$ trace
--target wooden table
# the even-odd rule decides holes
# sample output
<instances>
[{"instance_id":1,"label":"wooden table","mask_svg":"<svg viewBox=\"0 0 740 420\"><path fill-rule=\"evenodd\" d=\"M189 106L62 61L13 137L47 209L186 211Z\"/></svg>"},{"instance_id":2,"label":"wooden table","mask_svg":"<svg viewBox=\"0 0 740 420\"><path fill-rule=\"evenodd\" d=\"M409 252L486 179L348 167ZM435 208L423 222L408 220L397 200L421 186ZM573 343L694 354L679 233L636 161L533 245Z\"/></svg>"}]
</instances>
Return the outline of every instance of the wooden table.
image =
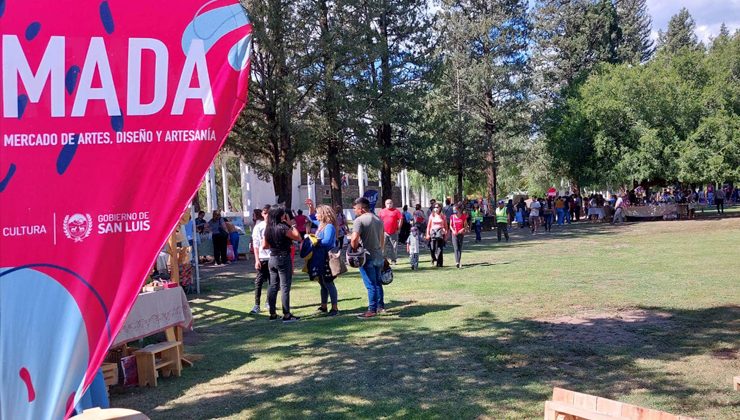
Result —
<instances>
[{"instance_id":1,"label":"wooden table","mask_svg":"<svg viewBox=\"0 0 740 420\"><path fill-rule=\"evenodd\" d=\"M111 346L113 348L123 345L129 342L141 339L164 331L167 341L183 341L183 328L192 329L193 317L187 298L182 288L177 287L139 294L135 303L128 315L126 320ZM191 361L183 357L183 363L192 367ZM184 355L183 347L180 354Z\"/></svg>"}]
</instances>

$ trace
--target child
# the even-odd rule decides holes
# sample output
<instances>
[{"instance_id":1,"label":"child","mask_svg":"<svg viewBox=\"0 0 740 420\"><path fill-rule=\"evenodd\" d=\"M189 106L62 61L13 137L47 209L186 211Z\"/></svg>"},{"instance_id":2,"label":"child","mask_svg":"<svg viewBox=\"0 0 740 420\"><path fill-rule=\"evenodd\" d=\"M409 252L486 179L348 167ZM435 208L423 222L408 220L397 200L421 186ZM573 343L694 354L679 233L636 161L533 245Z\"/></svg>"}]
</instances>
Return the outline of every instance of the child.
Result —
<instances>
[{"instance_id":1,"label":"child","mask_svg":"<svg viewBox=\"0 0 740 420\"><path fill-rule=\"evenodd\" d=\"M409 236L407 240L407 253L409 254L411 269L414 270L418 269L419 255L419 232L417 226L411 227Z\"/></svg>"}]
</instances>

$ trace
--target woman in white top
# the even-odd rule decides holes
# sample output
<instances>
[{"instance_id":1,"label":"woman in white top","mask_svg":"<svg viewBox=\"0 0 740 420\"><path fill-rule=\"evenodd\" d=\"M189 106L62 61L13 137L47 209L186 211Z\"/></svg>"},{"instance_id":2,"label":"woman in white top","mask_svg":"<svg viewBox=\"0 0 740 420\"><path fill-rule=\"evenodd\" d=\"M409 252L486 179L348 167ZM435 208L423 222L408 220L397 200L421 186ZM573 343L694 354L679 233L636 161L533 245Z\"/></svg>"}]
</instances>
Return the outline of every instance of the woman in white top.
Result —
<instances>
[{"instance_id":1,"label":"woman in white top","mask_svg":"<svg viewBox=\"0 0 740 420\"><path fill-rule=\"evenodd\" d=\"M426 232L426 239L430 242L431 250L432 264L442 268L443 265L443 250L445 243L447 231L446 230L447 222L440 204L435 203L433 210L429 217Z\"/></svg>"}]
</instances>

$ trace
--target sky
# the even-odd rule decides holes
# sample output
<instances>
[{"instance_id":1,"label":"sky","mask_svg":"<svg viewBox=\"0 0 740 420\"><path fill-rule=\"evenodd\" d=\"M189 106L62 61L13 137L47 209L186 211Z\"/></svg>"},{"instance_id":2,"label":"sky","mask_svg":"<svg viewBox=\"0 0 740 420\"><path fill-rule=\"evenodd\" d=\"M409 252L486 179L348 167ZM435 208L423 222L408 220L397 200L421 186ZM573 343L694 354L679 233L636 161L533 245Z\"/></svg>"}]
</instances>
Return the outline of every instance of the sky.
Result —
<instances>
[{"instance_id":1,"label":"sky","mask_svg":"<svg viewBox=\"0 0 740 420\"><path fill-rule=\"evenodd\" d=\"M721 24L725 23L731 33L740 28L740 0L647 0L647 7L652 19L652 38L657 39L659 29L665 31L671 16L677 14L682 7L687 8L696 23L696 33L698 38L705 43L718 34Z\"/></svg>"}]
</instances>

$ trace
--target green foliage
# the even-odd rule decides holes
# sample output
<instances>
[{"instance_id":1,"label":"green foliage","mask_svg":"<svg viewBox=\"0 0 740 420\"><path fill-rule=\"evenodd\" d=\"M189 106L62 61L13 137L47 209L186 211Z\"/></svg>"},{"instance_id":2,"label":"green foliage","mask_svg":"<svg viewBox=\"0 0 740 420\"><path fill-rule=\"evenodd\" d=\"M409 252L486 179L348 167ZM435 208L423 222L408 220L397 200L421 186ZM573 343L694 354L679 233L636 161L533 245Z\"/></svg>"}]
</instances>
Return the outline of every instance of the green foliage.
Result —
<instances>
[{"instance_id":1,"label":"green foliage","mask_svg":"<svg viewBox=\"0 0 740 420\"><path fill-rule=\"evenodd\" d=\"M627 184L634 180L661 179L669 181L702 182L733 180L738 178L740 163L740 95L737 70L740 66L740 34L721 40L707 52L696 49L683 48L673 55L662 49L657 58L642 66L618 65L603 65L584 82L569 92L563 106L555 108L549 115L547 145L557 167L583 185L605 183Z\"/></svg>"},{"instance_id":2,"label":"green foliage","mask_svg":"<svg viewBox=\"0 0 740 420\"><path fill-rule=\"evenodd\" d=\"M689 12L686 8L682 8L679 12L670 19L666 33L659 30L659 49L667 51L669 53L674 54L683 48L692 49L697 49L699 45L695 31L695 23Z\"/></svg>"}]
</instances>

